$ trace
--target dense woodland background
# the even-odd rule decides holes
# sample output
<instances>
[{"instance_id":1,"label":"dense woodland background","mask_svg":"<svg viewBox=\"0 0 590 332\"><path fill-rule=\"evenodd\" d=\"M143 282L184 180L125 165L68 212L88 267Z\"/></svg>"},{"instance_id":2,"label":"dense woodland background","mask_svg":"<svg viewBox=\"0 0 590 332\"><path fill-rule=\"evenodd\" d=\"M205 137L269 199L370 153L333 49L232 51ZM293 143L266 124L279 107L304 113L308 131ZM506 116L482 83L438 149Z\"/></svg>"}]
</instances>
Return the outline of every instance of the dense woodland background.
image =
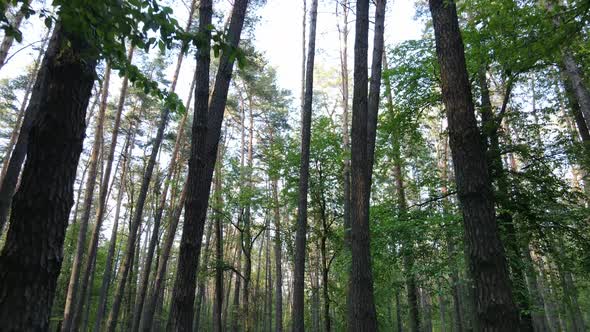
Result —
<instances>
[{"instance_id":1,"label":"dense woodland background","mask_svg":"<svg viewBox=\"0 0 590 332\"><path fill-rule=\"evenodd\" d=\"M276 70L252 41L264 1L64 0L0 0L0 72L10 70L11 59L31 54L27 70L0 80L0 331L377 331L588 331L590 320L590 3L582 0L416 0L416 24L424 24L423 38L388 45L383 35L391 5L385 1L303 0L301 16L301 63L300 92L280 87ZM335 18L339 49L334 61L314 57L324 41L316 36L317 23L328 15ZM43 38L28 44L27 33L44 29Z\"/></svg>"}]
</instances>

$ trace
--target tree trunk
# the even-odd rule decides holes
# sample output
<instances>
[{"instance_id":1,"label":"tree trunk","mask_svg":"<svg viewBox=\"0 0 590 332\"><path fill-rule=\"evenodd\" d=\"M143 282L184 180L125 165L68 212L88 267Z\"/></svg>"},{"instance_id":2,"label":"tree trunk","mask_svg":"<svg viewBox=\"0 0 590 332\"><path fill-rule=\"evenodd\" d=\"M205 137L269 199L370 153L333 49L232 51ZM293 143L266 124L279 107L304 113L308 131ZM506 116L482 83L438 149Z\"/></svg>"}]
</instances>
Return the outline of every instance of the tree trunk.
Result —
<instances>
[{"instance_id":1,"label":"tree trunk","mask_svg":"<svg viewBox=\"0 0 590 332\"><path fill-rule=\"evenodd\" d=\"M313 94L313 76L314 66L318 0L312 0L310 20L310 28L308 44L305 83L305 95L301 118L302 122L301 127L301 155L299 173L297 225L295 244L295 263L293 287L293 291L292 332L301 332L305 330L304 323L305 304L304 300L305 260L306 236L307 226L307 200L309 181L309 169L311 126Z\"/></svg>"},{"instance_id":2,"label":"tree trunk","mask_svg":"<svg viewBox=\"0 0 590 332\"><path fill-rule=\"evenodd\" d=\"M28 103L30 95L33 89L36 77L48 42L49 42L51 30L47 29L47 33L44 37L43 42L28 78L24 96L23 97L16 122L11 135L8 145L7 145L2 167L2 171L0 177L0 183L2 183L10 160L10 156L17 141L20 131ZM0 234L7 217L7 213L0 212Z\"/></svg>"},{"instance_id":3,"label":"tree trunk","mask_svg":"<svg viewBox=\"0 0 590 332\"><path fill-rule=\"evenodd\" d=\"M216 247L215 282L215 300L213 314L213 332L221 332L223 327L222 323L223 297L223 227L222 223L223 203L222 194L221 167L223 160L223 156L219 152L218 160L216 164L215 175L215 209L214 213L215 223Z\"/></svg>"},{"instance_id":4,"label":"tree trunk","mask_svg":"<svg viewBox=\"0 0 590 332\"><path fill-rule=\"evenodd\" d=\"M386 0L376 0L373 49L372 54L371 74L370 78L367 111L367 159L368 177L369 188L367 194L367 200L370 200L372 178L374 159L376 133L380 100L380 91L382 70L382 66L384 50L384 24L386 4Z\"/></svg>"},{"instance_id":5,"label":"tree trunk","mask_svg":"<svg viewBox=\"0 0 590 332\"><path fill-rule=\"evenodd\" d=\"M374 42L374 51L372 67L372 77L369 96L367 92L368 82L367 71L369 16L369 1L358 0L356 6L357 16L355 29L354 70L354 76L351 161L352 161L351 220L351 272L348 296L348 331L377 331L377 321L373 290L373 279L371 267L369 212L369 205L376 122L379 100L379 93L383 48L383 25L385 5L385 1L377 1Z\"/></svg>"},{"instance_id":6,"label":"tree trunk","mask_svg":"<svg viewBox=\"0 0 590 332\"><path fill-rule=\"evenodd\" d=\"M485 331L508 331L518 325L518 313L513 300L504 249L500 238L495 213L492 188L485 155L485 146L476 123L474 108L466 67L463 44L459 28L456 7L454 1L429 0L434 27L437 53L440 66L443 100L447 112L450 142L454 164L458 195L462 210L465 233L467 259L474 284L476 307L475 329Z\"/></svg>"},{"instance_id":7,"label":"tree trunk","mask_svg":"<svg viewBox=\"0 0 590 332\"><path fill-rule=\"evenodd\" d=\"M512 199L508 180L501 157L501 150L498 132L499 122L503 119L494 116L488 86L485 67L479 69L478 78L482 96L482 115L483 137L485 143L487 147L487 157L491 180L497 182L496 202L500 211L497 216L498 222L503 227L499 228L507 240L507 250L512 258L507 260L510 267L512 283L512 287L516 289L514 295L519 314L520 328L521 332L529 331L532 332L533 328L532 318L530 312L530 301L526 287L524 264L522 260L516 229L512 216L509 212L508 205ZM512 80L508 79L503 105L507 105L512 89ZM499 113L503 115L504 108Z\"/></svg>"},{"instance_id":8,"label":"tree trunk","mask_svg":"<svg viewBox=\"0 0 590 332\"><path fill-rule=\"evenodd\" d=\"M50 62L55 60L57 49L62 46L57 44L62 42L63 36L57 36L60 32L57 26L54 30L39 71L35 80L31 97L24 113L17 139L7 164L5 164L2 170L2 180L0 184L0 231L8 219L12 198L16 189L21 171L22 164L27 154L29 132L39 112L44 110L43 106L45 95L41 95L44 88L41 84L48 84L47 80L51 79L51 73L48 73ZM50 54L53 58L47 59Z\"/></svg>"},{"instance_id":9,"label":"tree trunk","mask_svg":"<svg viewBox=\"0 0 590 332\"><path fill-rule=\"evenodd\" d=\"M10 49L14 41L14 36L10 35L5 35L0 46L0 71L6 63L7 56ZM24 0L21 6L21 9L17 12L11 25L15 31L19 29L26 12L25 12L29 5L30 0Z\"/></svg>"},{"instance_id":10,"label":"tree trunk","mask_svg":"<svg viewBox=\"0 0 590 332\"><path fill-rule=\"evenodd\" d=\"M203 304L203 300L205 295L206 283L206 274L209 262L210 252L209 248L212 231L214 222L210 222L207 227L203 255L202 265L199 267L200 271L200 277L198 287L198 291L196 303L195 314L195 326L194 331L200 331L201 326L200 324L201 312Z\"/></svg>"},{"instance_id":11,"label":"tree trunk","mask_svg":"<svg viewBox=\"0 0 590 332\"><path fill-rule=\"evenodd\" d=\"M273 179L272 184L273 206L273 213L275 228L274 250L275 252L275 271L276 275L275 280L275 290L276 294L275 299L275 332L283 332L283 305L282 287L283 283L282 278L282 244L281 235L280 208L278 194L278 183L277 179Z\"/></svg>"},{"instance_id":12,"label":"tree trunk","mask_svg":"<svg viewBox=\"0 0 590 332\"><path fill-rule=\"evenodd\" d=\"M138 298L134 311L132 329L134 332L139 330L143 308L149 284L149 278L151 271L151 266L154 254L159 238L159 232L161 221L165 207L172 176L179 162L179 155L180 149L184 135L184 129L188 115L187 111L179 124L176 140L169 164L167 168L168 172L164 181L164 187L162 193L160 193L160 198L154 218L154 222L152 236L150 240L145 262L146 264L142 273ZM186 109L188 109L191 101L192 94L190 94L186 104ZM194 78L190 90L192 93L194 86Z\"/></svg>"},{"instance_id":13,"label":"tree trunk","mask_svg":"<svg viewBox=\"0 0 590 332\"><path fill-rule=\"evenodd\" d=\"M166 232L164 243L162 247L153 288L147 303L144 307L144 312L141 319L140 330L143 331L148 331L152 330L152 323L154 320L156 305L160 292L163 290L164 286L166 270L178 224L186 199L186 195L188 187L187 182L185 182L177 204L173 212L169 218L168 228Z\"/></svg>"},{"instance_id":14,"label":"tree trunk","mask_svg":"<svg viewBox=\"0 0 590 332\"><path fill-rule=\"evenodd\" d=\"M165 127L168 121L170 110L167 106L162 111L160 121L154 141L151 153L142 178L141 186L134 213L130 229L129 237L124 260L120 268L122 276L117 286L107 324L107 331L114 332L117 324L122 299L126 284L128 274L131 267L131 261L135 253L135 245L138 236L138 232L143 216L143 212L153 171L155 165L158 152L163 139Z\"/></svg>"},{"instance_id":15,"label":"tree trunk","mask_svg":"<svg viewBox=\"0 0 590 332\"><path fill-rule=\"evenodd\" d=\"M102 277L102 280L99 299L93 331L98 332L101 330L102 321L106 310L108 291L108 289L111 283L111 275L113 272L113 260L116 247L120 212L123 195L125 191L124 181L131 161L130 154L130 147L134 145L134 130L132 126L129 130L123 150L124 151L122 156L123 162L121 173L119 180L119 190L118 192L115 210L114 221L111 232L104 273Z\"/></svg>"},{"instance_id":16,"label":"tree trunk","mask_svg":"<svg viewBox=\"0 0 590 332\"><path fill-rule=\"evenodd\" d=\"M63 257L63 244L70 210L73 204L73 188L77 166L82 149L85 127L84 118L95 77L96 56L84 42L65 32L58 22L36 81L19 140L23 149L28 152L20 187L14 198L12 206L11 224L0 259L0 325L5 331L47 330L49 322L49 316ZM11 179L16 183L20 161L16 173L8 171L6 180ZM22 146L26 141L27 149Z\"/></svg>"},{"instance_id":17,"label":"tree trunk","mask_svg":"<svg viewBox=\"0 0 590 332\"><path fill-rule=\"evenodd\" d=\"M81 294L80 299L73 313L72 330L78 330L79 325L80 313L83 303L81 302L87 290L88 283L91 273L90 261L95 260L99 237L106 208L106 202L108 197L110 180L119 131L121 116L124 106L128 84L128 78L125 74L122 84L117 110L115 116L105 171L104 170L103 180L100 187L98 203L96 209L96 219L87 251L88 258L81 278L80 285ZM108 95L108 81L105 73L105 79L103 83L103 88L101 106L99 113L99 118L104 116L102 108L106 108L106 104ZM134 50L134 46L130 46L127 60L131 62ZM64 329L62 325L62 331L69 331ZM83 217L86 217L86 211Z\"/></svg>"},{"instance_id":18,"label":"tree trunk","mask_svg":"<svg viewBox=\"0 0 590 332\"><path fill-rule=\"evenodd\" d=\"M226 103L229 85L233 70L234 57L225 51L221 56L219 67L209 107L207 106L209 87L209 47L203 47L199 50L198 69L199 73L195 96L195 114L192 131L191 156L189 162L188 182L189 184L185 209L185 219L179 253L177 273L172 298L171 315L168 330L173 331L192 331L192 311L194 303L195 281L202 238L210 194L211 184ZM249 0L235 0L227 36L229 45L233 47L238 46ZM203 32L210 21L211 11L211 1L205 0L200 3L201 8L200 29Z\"/></svg>"},{"instance_id":19,"label":"tree trunk","mask_svg":"<svg viewBox=\"0 0 590 332\"><path fill-rule=\"evenodd\" d=\"M348 17L349 9L348 4L337 2L337 9L336 13L338 16L338 7L342 5L343 25L341 29L338 23L339 39L340 39L341 91L342 95L341 106L343 110L342 130L343 134L343 150L348 152L350 148L349 127L349 84L348 61ZM350 195L350 159L348 153L345 152L343 162L343 191L344 197L343 202L344 214L343 212L344 228L344 233L345 243L350 249Z\"/></svg>"},{"instance_id":20,"label":"tree trunk","mask_svg":"<svg viewBox=\"0 0 590 332\"><path fill-rule=\"evenodd\" d=\"M85 193L82 210L82 216L79 223L79 231L77 239L77 243L69 281L64 312L64 317L61 332L68 332L76 327L74 324L74 316L83 308L79 306L75 307L78 301L78 289L80 276L80 272L84 259L84 251L88 230L88 226L94 194L94 190L97 180L99 156L103 139L104 123L107 104L110 77L111 71L110 64L107 63L104 75L104 80L99 111L96 121L96 125L94 133L94 140L90 158L88 175L85 186ZM88 261L89 268L92 264L92 258L88 257ZM83 302L83 296L79 297Z\"/></svg>"}]
</instances>

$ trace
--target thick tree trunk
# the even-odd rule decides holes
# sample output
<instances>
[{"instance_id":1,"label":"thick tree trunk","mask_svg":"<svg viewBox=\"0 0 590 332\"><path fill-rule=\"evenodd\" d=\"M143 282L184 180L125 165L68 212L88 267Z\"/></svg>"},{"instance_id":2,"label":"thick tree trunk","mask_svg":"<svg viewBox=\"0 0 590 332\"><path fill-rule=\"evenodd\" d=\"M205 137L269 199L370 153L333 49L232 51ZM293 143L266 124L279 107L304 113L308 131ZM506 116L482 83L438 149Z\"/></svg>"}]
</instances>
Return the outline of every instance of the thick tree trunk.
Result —
<instances>
[{"instance_id":1,"label":"thick tree trunk","mask_svg":"<svg viewBox=\"0 0 590 332\"><path fill-rule=\"evenodd\" d=\"M0 326L7 331L48 330L49 316L63 257L63 244L70 210L73 204L73 186L85 131L85 114L95 77L96 58L93 51L83 42L66 33L58 22L36 81L26 115L20 137L26 142L27 160L24 166L20 188L16 194L12 206L11 224L0 259ZM16 180L18 172L11 174L9 170L7 177Z\"/></svg>"},{"instance_id":2,"label":"thick tree trunk","mask_svg":"<svg viewBox=\"0 0 590 332\"><path fill-rule=\"evenodd\" d=\"M113 262L116 246L120 213L123 196L125 189L124 183L128 168L129 168L131 159L130 156L130 147L134 145L134 130L132 126L129 130L126 140L125 147L123 148L122 163L123 163L121 173L119 180L119 187L115 209L114 222L112 227L108 250L105 265L105 269L103 274L98 304L93 331L98 332L101 330L101 326L106 309L108 290L111 283L111 275L113 272Z\"/></svg>"},{"instance_id":3,"label":"thick tree trunk","mask_svg":"<svg viewBox=\"0 0 590 332\"><path fill-rule=\"evenodd\" d=\"M369 205L367 192L369 191L367 159L367 137L368 89L367 66L369 18L369 1L358 0L356 4L356 12L357 16L355 29L354 64L354 81L352 115L352 134L351 159L352 163L351 218L351 250L352 258L348 297L348 331L377 331L376 313L373 294L372 272L370 266L371 259L369 249Z\"/></svg>"},{"instance_id":4,"label":"thick tree trunk","mask_svg":"<svg viewBox=\"0 0 590 332\"><path fill-rule=\"evenodd\" d=\"M29 132L37 115L41 109L45 96L41 94L42 84L49 80L48 76L52 74L48 72L49 61L56 61L55 49L62 46L55 43L61 43L62 39L57 40L57 34L61 32L55 27L54 31L44 58L36 78L31 97L25 111L20 127L19 133L7 163L6 162L2 170L2 177L0 185L0 229L1 231L8 219L12 198L16 189L21 171L22 164L27 154ZM46 58L50 55L54 56L51 60Z\"/></svg>"},{"instance_id":5,"label":"thick tree trunk","mask_svg":"<svg viewBox=\"0 0 590 332\"><path fill-rule=\"evenodd\" d=\"M86 239L88 231L88 226L94 194L94 189L96 184L99 165L98 164L103 139L104 123L107 104L110 75L112 71L108 63L105 70L103 88L100 106L98 115L96 119L96 125L94 133L94 140L91 154L89 162L89 168L87 181L85 185L85 194L82 209L82 216L79 223L79 231L77 239L77 243L68 286L64 311L64 317L61 328L61 332L68 332L74 328L74 318L76 311L80 311L82 307L76 307L77 301L80 272L84 258L84 249L86 245ZM92 264L92 260L89 256L88 262L89 268Z\"/></svg>"},{"instance_id":6,"label":"thick tree trunk","mask_svg":"<svg viewBox=\"0 0 590 332\"><path fill-rule=\"evenodd\" d=\"M504 248L500 239L495 213L492 188L485 155L485 146L476 123L474 108L466 67L463 44L459 28L456 7L454 1L429 0L434 27L437 53L441 70L441 78L443 98L448 118L450 143L454 164L458 195L461 204L465 234L467 259L471 276L474 283L476 310L475 329L485 331L508 331L518 325L518 315L511 290Z\"/></svg>"},{"instance_id":7,"label":"thick tree trunk","mask_svg":"<svg viewBox=\"0 0 590 332\"><path fill-rule=\"evenodd\" d=\"M299 173L297 223L295 242L295 267L293 277L293 291L292 332L301 332L305 330L304 324L305 306L304 295L305 281L305 257L307 222L307 200L309 181L309 167L312 111L313 93L313 79L317 17L318 0L312 0L310 19L310 28L308 44L305 81L305 96L301 119L301 155Z\"/></svg>"},{"instance_id":8,"label":"thick tree trunk","mask_svg":"<svg viewBox=\"0 0 590 332\"><path fill-rule=\"evenodd\" d=\"M214 88L208 108L207 104L209 92L209 62L208 47L199 49L199 72L206 76L198 81L195 96L195 110L188 178L189 184L185 209L185 219L179 253L177 273L172 297L171 318L168 327L168 331L192 331L192 311L194 303L195 281L202 239L211 187L211 183L227 98L228 90L233 70L234 57L227 53L222 53ZM227 36L229 45L233 47L238 46L249 0L235 0ZM203 16L200 20L200 30L204 31L212 11L211 2L207 0L200 3Z\"/></svg>"}]
</instances>

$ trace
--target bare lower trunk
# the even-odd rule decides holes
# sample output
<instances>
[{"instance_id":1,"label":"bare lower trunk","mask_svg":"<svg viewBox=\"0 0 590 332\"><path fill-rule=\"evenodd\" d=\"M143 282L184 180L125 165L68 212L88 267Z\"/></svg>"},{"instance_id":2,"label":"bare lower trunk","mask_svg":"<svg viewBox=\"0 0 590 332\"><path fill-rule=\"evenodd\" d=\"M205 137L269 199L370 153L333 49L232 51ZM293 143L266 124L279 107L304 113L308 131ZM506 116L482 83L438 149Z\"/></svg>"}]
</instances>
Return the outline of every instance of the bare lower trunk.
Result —
<instances>
[{"instance_id":1,"label":"bare lower trunk","mask_svg":"<svg viewBox=\"0 0 590 332\"><path fill-rule=\"evenodd\" d=\"M297 218L297 225L295 241L295 264L293 286L293 291L292 332L301 332L305 330L304 316L305 310L304 295L305 287L304 283L305 277L305 255L307 224L307 200L309 181L309 169L311 125L313 94L313 79L317 14L318 0L313 0L310 15L310 28L308 44L305 81L305 93L301 119L301 155L299 169L298 201Z\"/></svg>"},{"instance_id":2,"label":"bare lower trunk","mask_svg":"<svg viewBox=\"0 0 590 332\"><path fill-rule=\"evenodd\" d=\"M79 223L79 230L72 268L69 280L61 332L68 332L76 327L74 324L74 317L81 307L76 307L78 300L78 293L79 279L84 257L84 247L85 249L92 203L94 196L94 190L97 180L99 156L103 139L103 133L108 94L110 74L111 72L110 64L107 64L105 71L101 103L98 115L96 121L93 146L89 162L89 168L87 181L85 187L85 193L82 210L82 216ZM91 257L88 261L90 266L93 263Z\"/></svg>"},{"instance_id":3,"label":"bare lower trunk","mask_svg":"<svg viewBox=\"0 0 590 332\"><path fill-rule=\"evenodd\" d=\"M229 85L233 71L234 57L225 52L221 56L219 67L210 101L208 107L209 93L209 49L205 47L200 47L197 62L197 71L205 76L197 82L195 96L195 116L193 122L191 152L189 163L187 199L185 209L185 219L179 252L177 273L174 286L171 309L171 319L168 325L168 330L173 331L181 330L186 331L192 330L193 318L191 314L194 304L195 283L202 238L208 206L213 173L221 132ZM235 0L227 36L229 45L233 47L238 46L249 0ZM210 21L212 2L202 0L200 4L201 8L200 30L204 31Z\"/></svg>"},{"instance_id":4,"label":"bare lower trunk","mask_svg":"<svg viewBox=\"0 0 590 332\"><path fill-rule=\"evenodd\" d=\"M102 276L102 280L99 299L93 331L98 332L100 331L107 303L108 290L111 283L111 275L113 272L113 262L116 246L120 213L123 195L125 186L124 183L128 168L131 160L129 155L130 151L130 147L134 145L134 136L132 133L133 129L130 128L126 141L123 155L121 156L123 164L119 181L119 188L117 197L117 201L115 209L114 222L112 227L104 273Z\"/></svg>"},{"instance_id":5,"label":"bare lower trunk","mask_svg":"<svg viewBox=\"0 0 590 332\"><path fill-rule=\"evenodd\" d=\"M81 295L79 299L82 299L87 291L88 282L91 275L89 262L95 260L98 244L100 232L106 209L106 202L108 197L110 180L119 131L120 123L128 85L128 79L127 74L123 80L117 110L115 116L108 155L106 163L106 168L103 175L103 180L100 187L98 203L96 209L96 216L95 225L93 229L87 252L88 257L85 268L82 273L80 284ZM108 80L103 81L103 88L101 109L106 106L106 102L108 95ZM75 309L74 313L72 330L76 330L79 325L80 313L79 309ZM131 62L134 50L131 46L128 55L128 61ZM82 308L82 302L78 302L77 308Z\"/></svg>"},{"instance_id":6,"label":"bare lower trunk","mask_svg":"<svg viewBox=\"0 0 590 332\"><path fill-rule=\"evenodd\" d=\"M23 169L21 184L12 204L11 225L0 258L0 326L8 331L48 330L49 316L63 257L63 245L70 210L73 204L73 186L85 131L85 114L95 77L96 58L85 42L65 33L58 22L39 72L19 137L26 143L27 159ZM16 182L20 161L15 173L6 175Z\"/></svg>"}]
</instances>

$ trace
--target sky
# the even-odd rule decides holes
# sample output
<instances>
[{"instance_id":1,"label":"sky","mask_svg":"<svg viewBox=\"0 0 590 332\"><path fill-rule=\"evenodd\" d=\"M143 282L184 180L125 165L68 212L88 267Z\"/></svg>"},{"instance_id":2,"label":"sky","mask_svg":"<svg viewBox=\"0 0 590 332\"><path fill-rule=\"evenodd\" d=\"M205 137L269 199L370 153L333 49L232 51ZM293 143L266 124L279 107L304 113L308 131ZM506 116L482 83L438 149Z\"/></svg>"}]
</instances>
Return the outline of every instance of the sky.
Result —
<instances>
[{"instance_id":1,"label":"sky","mask_svg":"<svg viewBox=\"0 0 590 332\"><path fill-rule=\"evenodd\" d=\"M302 31L303 0L267 0L265 5L257 11L260 19L256 28L254 43L259 51L263 52L271 65L277 70L279 85L283 88L292 90L294 95L298 95L301 83ZM337 28L337 19L335 14L336 0L320 0L318 12L316 46L316 66L327 67L335 67L339 65L338 55L339 47ZM386 16L385 33L386 45L392 45L408 39L416 39L420 37L422 28L422 23L413 19L415 14L414 0L397 0L388 2L388 8ZM11 57L7 64L0 72L0 78L14 77L22 73L25 67L32 62L36 55L36 50L29 44L38 45L45 32L45 26L38 20L32 19L23 26L24 41L20 44L15 43L9 54L9 58L15 51L20 50L15 56ZM179 80L178 93L181 98L186 98L192 77L193 59L187 58ZM182 27L187 18L186 5L190 0L171 2L174 9ZM352 68L354 21L354 16L350 14L349 21L349 46L350 68ZM219 8L229 8L229 0L221 0ZM117 78L111 81L114 86L120 83ZM308 11L311 4L311 0L307 0ZM171 77L173 69L172 65L169 71Z\"/></svg>"},{"instance_id":2,"label":"sky","mask_svg":"<svg viewBox=\"0 0 590 332\"><path fill-rule=\"evenodd\" d=\"M302 40L302 28L303 0L268 0L266 5L260 11L261 20L257 29L255 43L260 50L264 51L271 65L277 69L280 86L293 91L299 91L301 82ZM318 11L316 45L316 65L338 66L339 44L337 26L337 18L335 14L336 0L320 0ZM389 2L386 16L385 33L386 45L391 45L405 40L421 38L422 23L413 19L415 13L413 0L398 0ZM350 68L352 68L354 17L349 15L349 27L351 31L349 37L349 46ZM308 10L311 1L307 0Z\"/></svg>"}]
</instances>

